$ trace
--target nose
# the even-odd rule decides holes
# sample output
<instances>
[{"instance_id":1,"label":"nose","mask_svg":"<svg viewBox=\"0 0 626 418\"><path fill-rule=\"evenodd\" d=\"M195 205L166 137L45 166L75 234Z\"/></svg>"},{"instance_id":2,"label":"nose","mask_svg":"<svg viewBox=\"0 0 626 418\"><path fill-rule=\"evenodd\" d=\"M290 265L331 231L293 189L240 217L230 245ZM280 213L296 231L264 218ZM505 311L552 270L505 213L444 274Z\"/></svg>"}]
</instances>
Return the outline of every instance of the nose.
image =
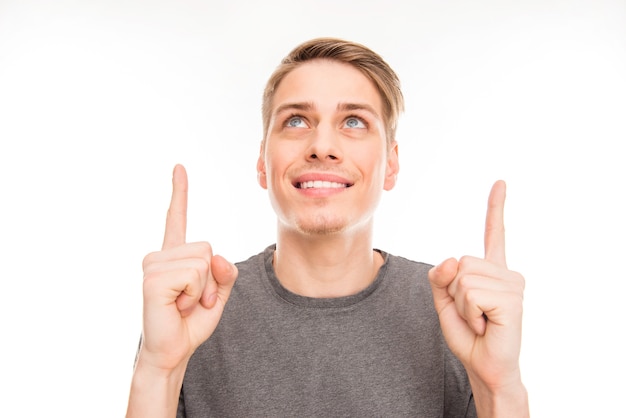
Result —
<instances>
[{"instance_id":1,"label":"nose","mask_svg":"<svg viewBox=\"0 0 626 418\"><path fill-rule=\"evenodd\" d=\"M312 136L306 154L307 161L332 162L338 162L342 160L342 155L339 133L334 131L332 128L319 125Z\"/></svg>"}]
</instances>

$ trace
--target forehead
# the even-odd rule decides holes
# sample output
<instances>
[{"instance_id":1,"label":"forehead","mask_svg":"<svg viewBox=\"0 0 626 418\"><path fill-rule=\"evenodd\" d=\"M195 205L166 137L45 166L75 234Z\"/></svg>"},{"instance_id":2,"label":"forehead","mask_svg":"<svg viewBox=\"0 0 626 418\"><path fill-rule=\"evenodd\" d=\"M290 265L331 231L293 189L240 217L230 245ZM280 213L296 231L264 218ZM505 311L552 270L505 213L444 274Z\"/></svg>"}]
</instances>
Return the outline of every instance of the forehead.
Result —
<instances>
[{"instance_id":1,"label":"forehead","mask_svg":"<svg viewBox=\"0 0 626 418\"><path fill-rule=\"evenodd\" d=\"M287 103L311 103L321 110L328 107L335 109L339 103L367 104L377 112L380 118L382 114L382 99L374 83L355 67L345 63L329 60L321 60L317 59L301 64L285 76L278 86L275 92L272 105L272 114L279 107Z\"/></svg>"}]
</instances>

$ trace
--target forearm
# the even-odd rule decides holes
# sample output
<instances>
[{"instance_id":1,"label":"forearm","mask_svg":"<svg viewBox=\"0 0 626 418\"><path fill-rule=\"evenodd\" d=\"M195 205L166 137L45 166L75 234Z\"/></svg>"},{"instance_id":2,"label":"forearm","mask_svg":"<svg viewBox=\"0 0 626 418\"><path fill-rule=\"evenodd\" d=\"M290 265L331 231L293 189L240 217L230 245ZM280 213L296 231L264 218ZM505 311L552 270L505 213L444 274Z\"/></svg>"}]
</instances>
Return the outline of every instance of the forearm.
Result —
<instances>
[{"instance_id":1,"label":"forearm","mask_svg":"<svg viewBox=\"0 0 626 418\"><path fill-rule=\"evenodd\" d=\"M505 387L495 388L490 388L483 384L470 378L470 382L472 387L478 417L483 418L528 418L530 415L529 408L528 395L526 389L520 380Z\"/></svg>"},{"instance_id":2,"label":"forearm","mask_svg":"<svg viewBox=\"0 0 626 418\"><path fill-rule=\"evenodd\" d=\"M141 418L145 417L156 418L175 418L186 365L182 365L173 371L163 371L142 365L139 361L133 375L126 418Z\"/></svg>"}]
</instances>

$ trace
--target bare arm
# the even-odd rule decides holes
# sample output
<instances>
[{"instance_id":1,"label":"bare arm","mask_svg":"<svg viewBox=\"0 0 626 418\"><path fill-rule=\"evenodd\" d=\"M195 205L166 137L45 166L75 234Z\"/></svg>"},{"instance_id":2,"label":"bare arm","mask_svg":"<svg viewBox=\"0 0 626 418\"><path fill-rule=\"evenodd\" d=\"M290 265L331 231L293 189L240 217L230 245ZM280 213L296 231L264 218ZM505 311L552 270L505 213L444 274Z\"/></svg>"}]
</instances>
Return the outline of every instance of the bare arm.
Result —
<instances>
[{"instance_id":1,"label":"bare arm","mask_svg":"<svg viewBox=\"0 0 626 418\"><path fill-rule=\"evenodd\" d=\"M143 290L143 336L131 384L127 414L127 418L138 417L175 417L185 371L189 359L198 346L212 334L219 321L237 275L236 267L220 256L213 256L210 244L206 242L186 243L186 225L188 182L185 170L180 164L174 168L172 198L167 216L164 240L162 250L146 255L143 264L144 275Z\"/></svg>"},{"instance_id":2,"label":"bare arm","mask_svg":"<svg viewBox=\"0 0 626 418\"><path fill-rule=\"evenodd\" d=\"M527 392L522 382L519 361L521 345L523 295L525 280L519 273L509 270L506 265L503 215L506 186L501 180L493 185L489 198L485 230L485 258L480 258L464 256L458 261L451 257L432 269L429 274L436 308L445 338L450 348L465 366L473 392L478 415L483 418L490 417L529 417L529 409Z\"/></svg>"}]
</instances>

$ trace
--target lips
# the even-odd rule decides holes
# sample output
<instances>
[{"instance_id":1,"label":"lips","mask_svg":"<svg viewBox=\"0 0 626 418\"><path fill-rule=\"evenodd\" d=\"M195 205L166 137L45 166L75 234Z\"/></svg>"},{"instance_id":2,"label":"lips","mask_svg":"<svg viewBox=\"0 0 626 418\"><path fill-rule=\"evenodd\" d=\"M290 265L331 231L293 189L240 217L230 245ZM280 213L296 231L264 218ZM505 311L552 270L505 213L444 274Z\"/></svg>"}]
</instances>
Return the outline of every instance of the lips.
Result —
<instances>
[{"instance_id":1,"label":"lips","mask_svg":"<svg viewBox=\"0 0 626 418\"><path fill-rule=\"evenodd\" d=\"M353 183L346 179L336 175L321 173L310 173L298 177L292 184L299 189L338 189L351 187Z\"/></svg>"},{"instance_id":2,"label":"lips","mask_svg":"<svg viewBox=\"0 0 626 418\"><path fill-rule=\"evenodd\" d=\"M313 188L317 189L322 188L328 189L329 188L343 188L350 187L345 183L341 183L325 181L315 180L317 181L310 181L298 183L296 185L297 188L304 189L309 189Z\"/></svg>"}]
</instances>

